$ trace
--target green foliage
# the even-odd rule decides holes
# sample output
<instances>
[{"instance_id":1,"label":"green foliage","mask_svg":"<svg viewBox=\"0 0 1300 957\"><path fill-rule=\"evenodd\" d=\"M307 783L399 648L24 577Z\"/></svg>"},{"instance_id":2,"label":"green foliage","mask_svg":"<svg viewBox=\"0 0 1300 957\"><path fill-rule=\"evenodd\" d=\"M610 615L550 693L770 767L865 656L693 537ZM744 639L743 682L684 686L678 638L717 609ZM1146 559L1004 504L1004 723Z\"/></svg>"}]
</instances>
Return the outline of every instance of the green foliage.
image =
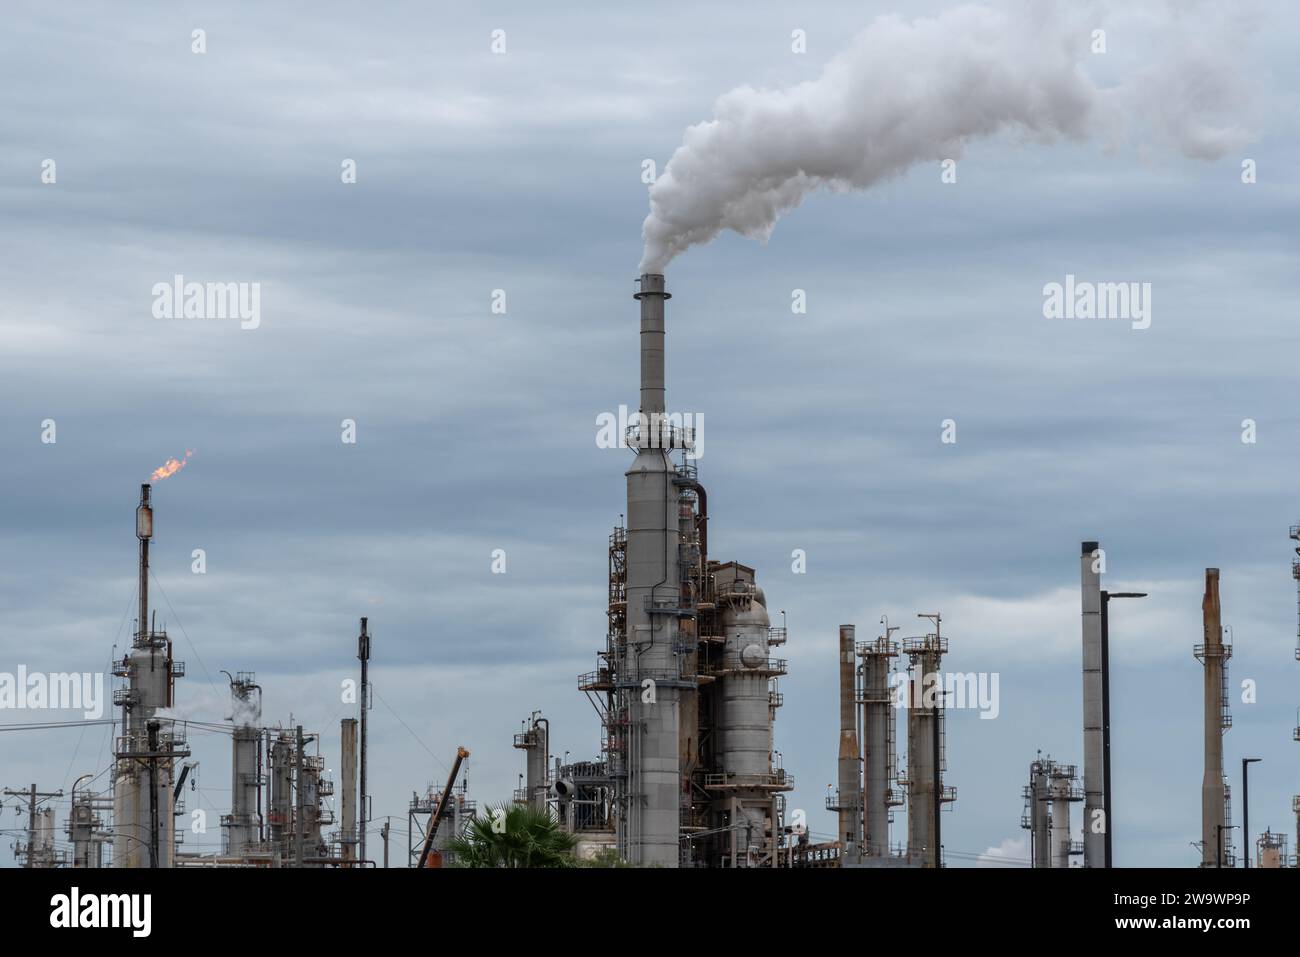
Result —
<instances>
[{"instance_id":1,"label":"green foliage","mask_svg":"<svg viewBox=\"0 0 1300 957\"><path fill-rule=\"evenodd\" d=\"M485 814L476 814L462 835L451 842L449 849L454 853L456 867L483 868L560 868L577 866L572 852L578 839L562 830L549 811L540 811L528 805L507 805L496 808L488 807Z\"/></svg>"},{"instance_id":2,"label":"green foliage","mask_svg":"<svg viewBox=\"0 0 1300 957\"><path fill-rule=\"evenodd\" d=\"M580 862L580 866L594 868L628 868L632 866L620 856L615 849L606 847L599 850L589 859Z\"/></svg>"}]
</instances>

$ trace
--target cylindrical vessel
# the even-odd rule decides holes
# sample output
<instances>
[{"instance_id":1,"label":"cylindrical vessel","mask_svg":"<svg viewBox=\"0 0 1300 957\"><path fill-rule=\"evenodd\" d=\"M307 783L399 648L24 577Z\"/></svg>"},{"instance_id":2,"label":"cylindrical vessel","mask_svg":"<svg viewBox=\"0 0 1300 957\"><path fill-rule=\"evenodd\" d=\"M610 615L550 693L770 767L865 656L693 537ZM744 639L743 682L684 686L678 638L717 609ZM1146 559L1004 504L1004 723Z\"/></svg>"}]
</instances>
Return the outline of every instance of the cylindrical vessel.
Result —
<instances>
[{"instance_id":1,"label":"cylindrical vessel","mask_svg":"<svg viewBox=\"0 0 1300 957\"><path fill-rule=\"evenodd\" d=\"M855 626L846 624L839 627L839 666L840 728L838 762L838 802L839 832L837 836L846 861L856 861L860 852L862 819L861 776L861 754L857 735L856 662Z\"/></svg>"}]
</instances>

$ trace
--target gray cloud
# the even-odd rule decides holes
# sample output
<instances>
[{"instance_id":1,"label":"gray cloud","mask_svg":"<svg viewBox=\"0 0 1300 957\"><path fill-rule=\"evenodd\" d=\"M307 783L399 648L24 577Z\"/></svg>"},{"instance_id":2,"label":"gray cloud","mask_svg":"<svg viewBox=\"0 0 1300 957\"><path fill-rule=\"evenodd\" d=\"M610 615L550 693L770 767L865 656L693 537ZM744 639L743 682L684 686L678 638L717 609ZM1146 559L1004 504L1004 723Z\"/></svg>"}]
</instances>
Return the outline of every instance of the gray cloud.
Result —
<instances>
[{"instance_id":1,"label":"gray cloud","mask_svg":"<svg viewBox=\"0 0 1300 957\"><path fill-rule=\"evenodd\" d=\"M755 5L742 22L723 4L692 5L693 31L668 29L663 11L542 12L521 3L442 22L420 4L298 11L245 4L197 15L171 8L112 16L94 6L21 6L0 44L9 83L0 85L0 480L7 546L0 560L0 667L103 668L132 601L136 486L169 455L196 448L191 465L156 488L158 606L190 668L178 691L187 706L221 693L221 668L257 670L268 722L303 721L336 756L340 682L354 672L356 618L369 614L374 634L376 813L402 816L411 790L442 779L455 744L471 747L470 790L483 801L506 798L520 768L508 736L534 707L552 716L557 752L596 753L599 728L575 682L604 638L605 537L621 511L625 453L595 448L595 415L635 399L636 341L630 270L646 205L640 161L666 158L721 91L807 81L884 5L811 5L796 19L776 3ZM1233 678L1258 677L1261 703L1238 707L1226 754L1264 756L1252 779L1252 821L1285 828L1294 792L1294 596L1285 526L1297 519L1293 312L1296 209L1294 18L1273 12L1244 54L1270 78L1252 89L1260 183L1242 186L1237 155L1210 163L1060 144L1025 152L1005 137L970 145L953 188L923 167L859 196L814 196L762 246L729 235L676 261L669 275L669 403L707 416L712 551L751 563L792 628L776 739L816 832L833 830L821 798L835 762L834 627L941 609L953 639L952 669L1001 671L1002 717L953 716L948 764L960 798L944 830L955 865L1019 835L1020 789L1036 749L1078 761L1077 542L1098 536L1109 548L1111 583L1151 586L1152 599L1116 620L1116 850L1119 863L1192 864L1199 809L1199 578L1204 565L1222 566L1225 618L1236 630ZM4 734L0 782L56 788L105 765L108 733L91 728ZM1065 275L1154 283L1152 328L1042 319L1041 286ZM179 272L192 279L262 282L263 326L152 319L149 288ZM229 741L195 731L201 801L225 810ZM507 28L511 53L491 58L487 31ZM189 30L209 30L207 59L189 54ZM809 30L808 56L787 53L794 26ZM39 185L39 162L58 159L58 185ZM357 186L338 183L343 157L359 161ZM958 420L958 445L939 445L940 421ZM509 574L489 574L491 549L507 549ZM809 314L790 314L791 289L808 290ZM1242 417L1259 421L1258 444L1239 442ZM339 443L341 419L358 420L357 445ZM188 572L195 547L208 550L208 575ZM808 575L789 572L794 547L808 550ZM39 443L45 417L58 420L58 444ZM506 316L488 310L495 288L508 292ZM1126 44L1111 30L1116 72Z\"/></svg>"}]
</instances>

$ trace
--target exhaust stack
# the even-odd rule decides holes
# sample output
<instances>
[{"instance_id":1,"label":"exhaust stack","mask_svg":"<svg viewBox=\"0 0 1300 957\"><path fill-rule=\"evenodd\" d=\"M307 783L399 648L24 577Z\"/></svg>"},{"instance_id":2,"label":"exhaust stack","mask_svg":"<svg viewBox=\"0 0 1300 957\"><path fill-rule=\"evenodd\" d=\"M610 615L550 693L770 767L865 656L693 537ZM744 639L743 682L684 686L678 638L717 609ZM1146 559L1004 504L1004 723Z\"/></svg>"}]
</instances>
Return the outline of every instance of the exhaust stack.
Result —
<instances>
[{"instance_id":1,"label":"exhaust stack","mask_svg":"<svg viewBox=\"0 0 1300 957\"><path fill-rule=\"evenodd\" d=\"M641 304L640 357L640 411L647 416L665 411L665 345L664 302L672 296L665 290L665 277L661 274L645 274L640 277L640 291L633 295Z\"/></svg>"},{"instance_id":2,"label":"exhaust stack","mask_svg":"<svg viewBox=\"0 0 1300 957\"><path fill-rule=\"evenodd\" d=\"M346 862L355 862L357 858L357 794L358 718L342 718L340 727L342 792L341 801L341 857Z\"/></svg>"},{"instance_id":3,"label":"exhaust stack","mask_svg":"<svg viewBox=\"0 0 1300 957\"><path fill-rule=\"evenodd\" d=\"M626 845L630 864L645 866L679 867L682 802L688 798L682 787L681 701L684 689L695 685L683 677L678 646L680 620L692 613L683 591L679 549L679 494L674 482L677 475L671 456L673 430L664 430L664 301L669 297L660 273L640 276L640 290L633 296L640 302L641 421L634 446L637 456L627 472L626 597L627 648L620 670L637 690L628 697L630 745L624 800Z\"/></svg>"},{"instance_id":4,"label":"exhaust stack","mask_svg":"<svg viewBox=\"0 0 1300 957\"><path fill-rule=\"evenodd\" d=\"M1081 550L1082 654L1084 754L1084 867L1099 868L1105 866L1105 831L1111 824L1104 819L1105 772L1103 750L1103 696L1101 603L1099 543L1095 541L1084 541Z\"/></svg>"},{"instance_id":5,"label":"exhaust stack","mask_svg":"<svg viewBox=\"0 0 1300 957\"><path fill-rule=\"evenodd\" d=\"M1223 845L1226 820L1226 789L1223 770L1223 748L1222 735L1231 725L1228 709L1227 682L1227 661L1233 649L1223 641L1219 592L1219 569L1207 568L1205 572L1206 585L1203 600L1203 643L1194 648L1195 657L1203 663L1204 741L1204 763L1202 787L1202 867L1218 867L1229 856Z\"/></svg>"},{"instance_id":6,"label":"exhaust stack","mask_svg":"<svg viewBox=\"0 0 1300 957\"><path fill-rule=\"evenodd\" d=\"M862 833L861 755L857 730L855 625L841 625L839 631L839 645L840 731L838 765L838 787L839 840L842 846L842 855L847 862L856 862L860 854Z\"/></svg>"}]
</instances>

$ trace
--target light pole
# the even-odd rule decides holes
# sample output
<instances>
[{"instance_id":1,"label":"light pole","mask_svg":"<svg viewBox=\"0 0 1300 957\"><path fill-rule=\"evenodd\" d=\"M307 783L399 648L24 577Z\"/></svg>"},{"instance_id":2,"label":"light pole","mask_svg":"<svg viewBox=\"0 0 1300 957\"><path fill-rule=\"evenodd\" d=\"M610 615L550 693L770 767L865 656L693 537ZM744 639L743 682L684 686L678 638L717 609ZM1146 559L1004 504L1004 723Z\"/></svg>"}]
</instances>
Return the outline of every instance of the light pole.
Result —
<instances>
[{"instance_id":1,"label":"light pole","mask_svg":"<svg viewBox=\"0 0 1300 957\"><path fill-rule=\"evenodd\" d=\"M1242 758L1242 776L1243 838L1243 849L1244 867L1248 869L1250 865L1250 834L1248 822L1249 817L1248 794L1248 769L1250 764L1259 762L1263 759L1255 758Z\"/></svg>"},{"instance_id":2,"label":"light pole","mask_svg":"<svg viewBox=\"0 0 1300 957\"><path fill-rule=\"evenodd\" d=\"M1103 786L1103 814L1105 823L1104 840L1104 868L1112 868L1112 846L1111 763L1109 686L1110 682L1109 656L1108 607L1111 598L1146 598L1148 593L1130 592L1113 593L1103 590L1100 592L1101 602L1101 627L1102 635L1101 656L1102 690Z\"/></svg>"}]
</instances>

